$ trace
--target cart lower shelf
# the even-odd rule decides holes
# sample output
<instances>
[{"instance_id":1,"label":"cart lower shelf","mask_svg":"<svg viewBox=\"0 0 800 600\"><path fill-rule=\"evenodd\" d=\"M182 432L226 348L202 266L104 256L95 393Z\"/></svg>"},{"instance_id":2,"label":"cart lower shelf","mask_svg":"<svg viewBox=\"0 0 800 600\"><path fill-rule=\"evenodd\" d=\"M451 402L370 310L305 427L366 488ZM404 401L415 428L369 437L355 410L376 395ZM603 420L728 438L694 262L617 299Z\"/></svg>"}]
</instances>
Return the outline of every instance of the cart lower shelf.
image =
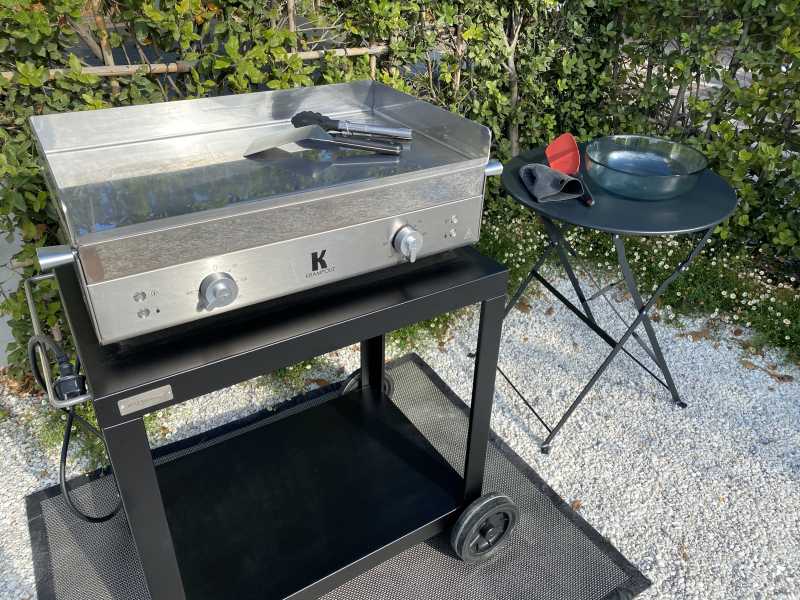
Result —
<instances>
[{"instance_id":1,"label":"cart lower shelf","mask_svg":"<svg viewBox=\"0 0 800 600\"><path fill-rule=\"evenodd\" d=\"M410 355L388 366L396 386L391 401L356 392L339 397L337 386L289 403L278 412L260 414L155 451L159 481L188 599L318 597L334 600L433 598L440 600L500 598L550 600L595 600L632 597L650 585L645 577L565 503L494 435L488 451L485 491L498 490L509 495L521 508L520 522L504 548L488 564L470 565L458 561L449 549L445 534L418 544L446 528L459 512L467 421L466 408L418 356ZM150 600L124 514L103 525L85 524L69 512L56 486L27 497L39 600L93 599L100 600ZM75 500L86 510L105 511L114 501L113 479L99 473L73 482ZM374 567L353 579L349 578L363 570L365 555ZM394 558L399 544L409 549Z\"/></svg>"},{"instance_id":2,"label":"cart lower shelf","mask_svg":"<svg viewBox=\"0 0 800 600\"><path fill-rule=\"evenodd\" d=\"M330 394L249 428L240 429L193 452L158 465L157 473L187 598L213 600L228 597L243 600L314 598L396 553L441 532L456 516L463 496L462 478L390 400L367 389L359 389L339 397ZM370 564L354 565L364 558Z\"/></svg>"}]
</instances>

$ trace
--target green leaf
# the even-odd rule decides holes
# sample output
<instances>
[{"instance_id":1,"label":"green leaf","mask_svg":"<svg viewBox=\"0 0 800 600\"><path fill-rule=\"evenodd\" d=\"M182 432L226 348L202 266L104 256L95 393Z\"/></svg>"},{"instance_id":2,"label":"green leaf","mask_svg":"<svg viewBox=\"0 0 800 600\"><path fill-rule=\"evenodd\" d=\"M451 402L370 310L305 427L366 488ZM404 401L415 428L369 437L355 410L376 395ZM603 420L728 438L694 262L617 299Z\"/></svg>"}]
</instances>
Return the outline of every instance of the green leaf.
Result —
<instances>
[{"instance_id":1,"label":"green leaf","mask_svg":"<svg viewBox=\"0 0 800 600\"><path fill-rule=\"evenodd\" d=\"M161 23L167 18L166 15L156 8L148 2L142 5L142 10L146 17L147 17L152 21L157 24Z\"/></svg>"},{"instance_id":2,"label":"green leaf","mask_svg":"<svg viewBox=\"0 0 800 600\"><path fill-rule=\"evenodd\" d=\"M239 49L240 46L238 37L234 35L229 36L224 45L227 56L234 60L238 60L241 56Z\"/></svg>"},{"instance_id":3,"label":"green leaf","mask_svg":"<svg viewBox=\"0 0 800 600\"><path fill-rule=\"evenodd\" d=\"M36 88L42 87L42 86L46 80L46 74L47 70L45 66L36 67L33 63L27 62L26 63L16 62L17 74L17 81L23 85L25 85Z\"/></svg>"},{"instance_id":4,"label":"green leaf","mask_svg":"<svg viewBox=\"0 0 800 600\"><path fill-rule=\"evenodd\" d=\"M24 196L15 190L9 191L8 196L11 200L14 207L18 210L24 212L28 209L27 204Z\"/></svg>"},{"instance_id":5,"label":"green leaf","mask_svg":"<svg viewBox=\"0 0 800 600\"><path fill-rule=\"evenodd\" d=\"M484 39L484 29L477 24L473 24L462 32L462 38L466 41L476 40L480 40Z\"/></svg>"},{"instance_id":6,"label":"green leaf","mask_svg":"<svg viewBox=\"0 0 800 600\"><path fill-rule=\"evenodd\" d=\"M22 233L23 239L28 240L32 240L38 238L38 230L33 222L26 218L21 222L20 228Z\"/></svg>"},{"instance_id":7,"label":"green leaf","mask_svg":"<svg viewBox=\"0 0 800 600\"><path fill-rule=\"evenodd\" d=\"M75 54L70 53L69 56L68 62L70 69L76 73L80 74L83 68L81 63Z\"/></svg>"},{"instance_id":8,"label":"green leaf","mask_svg":"<svg viewBox=\"0 0 800 600\"><path fill-rule=\"evenodd\" d=\"M217 57L212 64L212 68L218 70L226 69L232 65L232 61L227 58L223 57Z\"/></svg>"}]
</instances>

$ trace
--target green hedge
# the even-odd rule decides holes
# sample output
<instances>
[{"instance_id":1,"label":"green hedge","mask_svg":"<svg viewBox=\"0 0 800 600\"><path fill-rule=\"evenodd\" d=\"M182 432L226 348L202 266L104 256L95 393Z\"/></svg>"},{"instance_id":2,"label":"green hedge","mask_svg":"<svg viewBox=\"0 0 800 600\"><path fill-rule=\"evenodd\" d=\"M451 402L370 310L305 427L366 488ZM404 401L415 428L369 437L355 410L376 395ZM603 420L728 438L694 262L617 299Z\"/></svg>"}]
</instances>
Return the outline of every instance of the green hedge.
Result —
<instances>
[{"instance_id":1,"label":"green hedge","mask_svg":"<svg viewBox=\"0 0 800 600\"><path fill-rule=\"evenodd\" d=\"M116 0L108 3L92 0L0 0L0 69L13 72L13 79L0 78L0 223L8 234L18 230L25 244L19 258L24 276L33 272L34 248L57 242L57 226L28 130L27 117L36 114L343 81L370 76L369 58L325 58L309 64L290 52L310 48L321 38L342 47L389 42L391 51L375 65L376 78L491 126L496 140L495 155L505 160L521 147L539 145L568 129L584 140L615 132L646 132L686 141L708 154L713 167L735 186L742 201L735 216L719 228L719 236L746 245L776 269L796 269L800 255L800 162L793 152L799 111L800 8L797 0L708 1L704 2L630 0L437 2L373 0L297 1L299 31L289 31L284 5L256 0ZM71 52L82 42L74 31L86 22L87 7L104 12L116 26L98 32L94 20L88 20L89 35L138 64L143 52L151 62L197 61L190 74L101 78L83 73L83 63ZM21 293L4 300L2 310L11 315L15 339L24 344L30 332ZM64 330L55 289L46 285L38 295L50 327ZM24 370L22 345L10 345L11 375L20 376ZM491 184L488 216L506 214L496 183ZM66 68L66 73L49 81L47 68Z\"/></svg>"}]
</instances>

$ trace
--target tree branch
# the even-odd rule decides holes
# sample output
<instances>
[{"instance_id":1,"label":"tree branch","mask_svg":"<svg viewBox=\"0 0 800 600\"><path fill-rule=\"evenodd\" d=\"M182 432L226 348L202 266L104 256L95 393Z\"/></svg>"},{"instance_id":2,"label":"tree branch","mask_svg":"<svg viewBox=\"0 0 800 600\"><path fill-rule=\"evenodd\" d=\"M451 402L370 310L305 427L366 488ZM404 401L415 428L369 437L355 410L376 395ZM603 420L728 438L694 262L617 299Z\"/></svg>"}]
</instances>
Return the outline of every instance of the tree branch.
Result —
<instances>
[{"instance_id":1,"label":"tree branch","mask_svg":"<svg viewBox=\"0 0 800 600\"><path fill-rule=\"evenodd\" d=\"M749 19L744 22L742 32L736 47L732 52L731 59L729 63L728 70L729 75L735 79L740 63L740 54L746 47L749 41L749 31L751 20ZM710 140L712 133L711 127L717 123L727 100L729 93L728 88L723 88L720 92L718 101L706 126L706 138Z\"/></svg>"},{"instance_id":2,"label":"tree branch","mask_svg":"<svg viewBox=\"0 0 800 600\"><path fill-rule=\"evenodd\" d=\"M97 59L102 61L104 59L102 51L100 47L95 40L87 26L81 23L77 23L69 17L68 22L72 28Z\"/></svg>"},{"instance_id":3,"label":"tree branch","mask_svg":"<svg viewBox=\"0 0 800 600\"><path fill-rule=\"evenodd\" d=\"M665 127L665 131L669 130L674 126L677 121L677 119L684 101L685 95L688 88L689 80L685 78L681 83L674 102L669 119Z\"/></svg>"},{"instance_id":4,"label":"tree branch","mask_svg":"<svg viewBox=\"0 0 800 600\"><path fill-rule=\"evenodd\" d=\"M506 68L509 74L509 90L510 94L509 103L511 109L511 113L508 126L508 135L511 146L512 155L516 156L519 152L519 127L516 121L516 112L519 102L519 85L518 74L515 61L515 52L520 36L521 30L525 20L523 15L519 14L512 3L510 27L511 35L511 40L506 40L508 47L508 55L506 63Z\"/></svg>"},{"instance_id":5,"label":"tree branch","mask_svg":"<svg viewBox=\"0 0 800 600\"><path fill-rule=\"evenodd\" d=\"M94 67L84 67L81 72L102 77L113 77L128 76L140 73L154 75L189 72L195 65L197 61L178 61L170 63L151 63ZM325 51L308 51L287 53L289 56L296 55L303 61L319 59L326 55L349 57L367 55L382 55L389 52L388 46L381 45L368 48L362 47L333 49ZM58 68L49 70L48 78L52 79L61 74L69 73L69 69ZM15 71L0 72L0 77L10 80L14 79Z\"/></svg>"},{"instance_id":6,"label":"tree branch","mask_svg":"<svg viewBox=\"0 0 800 600\"><path fill-rule=\"evenodd\" d=\"M102 11L102 0L91 0L91 7L94 15L95 25L97 29L99 37L99 44L103 60L106 66L114 66L115 63L109 42L109 37L104 17ZM119 83L112 79L111 84L112 94L117 95L120 90Z\"/></svg>"}]
</instances>

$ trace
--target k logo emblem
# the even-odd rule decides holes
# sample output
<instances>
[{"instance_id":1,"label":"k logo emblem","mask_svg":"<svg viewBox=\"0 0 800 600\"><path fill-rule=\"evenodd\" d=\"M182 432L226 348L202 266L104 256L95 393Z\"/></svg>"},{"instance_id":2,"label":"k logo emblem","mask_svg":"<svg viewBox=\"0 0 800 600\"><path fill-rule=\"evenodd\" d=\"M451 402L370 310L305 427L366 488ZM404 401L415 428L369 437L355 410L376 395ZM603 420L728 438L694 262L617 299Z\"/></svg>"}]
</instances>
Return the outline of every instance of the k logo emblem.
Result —
<instances>
[{"instance_id":1,"label":"k logo emblem","mask_svg":"<svg viewBox=\"0 0 800 600\"><path fill-rule=\"evenodd\" d=\"M325 258L326 249L321 250L323 251L317 252L312 252L311 256L312 266L312 272L316 272L320 269L328 269L327 264Z\"/></svg>"}]
</instances>

